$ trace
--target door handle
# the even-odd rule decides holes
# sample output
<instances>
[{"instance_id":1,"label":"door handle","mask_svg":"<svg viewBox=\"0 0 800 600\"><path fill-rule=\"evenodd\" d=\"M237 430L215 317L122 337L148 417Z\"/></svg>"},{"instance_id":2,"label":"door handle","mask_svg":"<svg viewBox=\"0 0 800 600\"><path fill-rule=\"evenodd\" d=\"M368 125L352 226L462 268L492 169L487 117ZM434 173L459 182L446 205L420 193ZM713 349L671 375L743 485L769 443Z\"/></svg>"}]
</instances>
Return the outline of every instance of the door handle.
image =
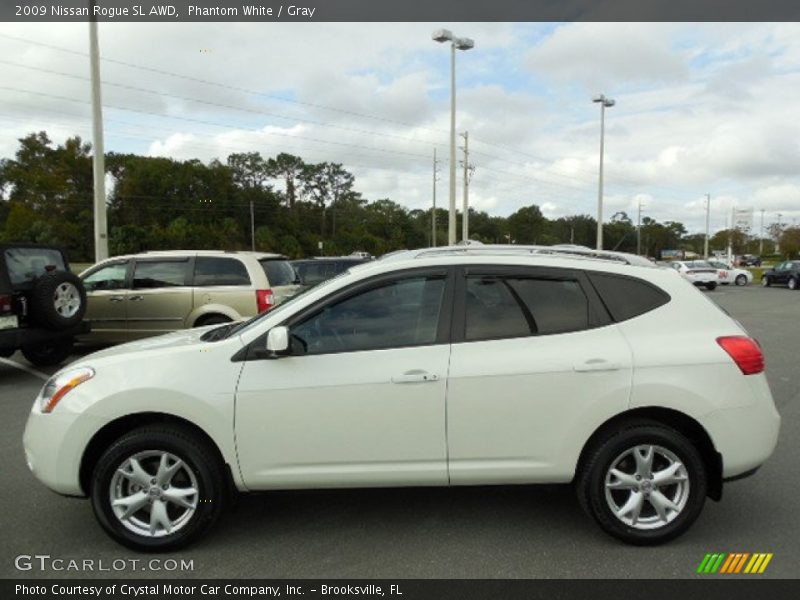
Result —
<instances>
[{"instance_id":1,"label":"door handle","mask_svg":"<svg viewBox=\"0 0 800 600\"><path fill-rule=\"evenodd\" d=\"M590 372L613 371L619 370L622 368L622 364L607 361L603 359L590 359L583 363L574 366L573 368L575 372Z\"/></svg>"},{"instance_id":2,"label":"door handle","mask_svg":"<svg viewBox=\"0 0 800 600\"><path fill-rule=\"evenodd\" d=\"M140 301L144 300L144 296L140 295L136 295L134 296L130 296L129 299L131 301Z\"/></svg>"},{"instance_id":3,"label":"door handle","mask_svg":"<svg viewBox=\"0 0 800 600\"><path fill-rule=\"evenodd\" d=\"M109 297L109 299L110 302L122 302L124 299L124 297L122 296L113 296Z\"/></svg>"},{"instance_id":4,"label":"door handle","mask_svg":"<svg viewBox=\"0 0 800 600\"><path fill-rule=\"evenodd\" d=\"M390 382L399 384L406 383L422 383L438 381L438 375L432 374L422 370L411 370L397 376L393 376Z\"/></svg>"}]
</instances>

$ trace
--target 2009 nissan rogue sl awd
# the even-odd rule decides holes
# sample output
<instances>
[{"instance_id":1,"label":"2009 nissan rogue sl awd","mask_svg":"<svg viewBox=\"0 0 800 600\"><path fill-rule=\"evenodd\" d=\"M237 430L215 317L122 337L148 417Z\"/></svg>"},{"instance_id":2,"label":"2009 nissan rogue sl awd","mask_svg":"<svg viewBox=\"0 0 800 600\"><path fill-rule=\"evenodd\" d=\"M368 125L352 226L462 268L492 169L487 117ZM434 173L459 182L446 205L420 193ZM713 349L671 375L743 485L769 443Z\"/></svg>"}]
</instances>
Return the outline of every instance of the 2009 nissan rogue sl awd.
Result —
<instances>
[{"instance_id":1,"label":"2009 nissan rogue sl awd","mask_svg":"<svg viewBox=\"0 0 800 600\"><path fill-rule=\"evenodd\" d=\"M172 550L194 540L214 523L231 491L340 487L574 483L581 503L603 530L631 544L655 544L679 536L698 518L706 497L721 499L723 481L753 473L774 451L780 423L765 376L762 351L740 326L675 271L627 264L617 255L582 257L551 249L478 246L408 251L356 267L249 321L180 332L123 345L81 358L47 382L34 403L23 439L29 468L45 485L62 494L89 496L100 524L116 541L141 550Z\"/></svg>"}]
</instances>

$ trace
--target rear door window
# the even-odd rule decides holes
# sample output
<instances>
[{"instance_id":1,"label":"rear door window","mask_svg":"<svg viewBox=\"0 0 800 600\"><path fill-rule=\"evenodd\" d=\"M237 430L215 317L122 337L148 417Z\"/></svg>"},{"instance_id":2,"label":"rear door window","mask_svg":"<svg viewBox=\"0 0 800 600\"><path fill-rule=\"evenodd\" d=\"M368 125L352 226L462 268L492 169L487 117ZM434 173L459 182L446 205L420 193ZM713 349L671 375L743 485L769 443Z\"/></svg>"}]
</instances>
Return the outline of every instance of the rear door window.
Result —
<instances>
[{"instance_id":1,"label":"rear door window","mask_svg":"<svg viewBox=\"0 0 800 600\"><path fill-rule=\"evenodd\" d=\"M133 283L133 289L163 288L182 286L186 285L186 280L188 268L188 259L183 260L155 261L137 261L135 267Z\"/></svg>"},{"instance_id":2,"label":"rear door window","mask_svg":"<svg viewBox=\"0 0 800 600\"><path fill-rule=\"evenodd\" d=\"M199 287L212 286L248 286L251 282L246 267L240 260L234 258L199 256L195 258L194 285Z\"/></svg>"},{"instance_id":3,"label":"rear door window","mask_svg":"<svg viewBox=\"0 0 800 600\"><path fill-rule=\"evenodd\" d=\"M489 276L476 275L467 277L465 305L465 340L470 341L497 339L562 333L587 329L590 325L589 302L577 280L516 276Z\"/></svg>"}]
</instances>

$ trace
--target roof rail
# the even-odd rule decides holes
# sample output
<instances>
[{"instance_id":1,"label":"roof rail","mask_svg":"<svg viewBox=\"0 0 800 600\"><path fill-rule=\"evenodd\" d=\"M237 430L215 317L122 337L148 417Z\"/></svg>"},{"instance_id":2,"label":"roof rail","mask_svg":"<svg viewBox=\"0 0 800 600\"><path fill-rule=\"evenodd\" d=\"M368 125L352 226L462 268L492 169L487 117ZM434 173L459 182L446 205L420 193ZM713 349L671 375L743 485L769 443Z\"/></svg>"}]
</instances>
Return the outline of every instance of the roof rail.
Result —
<instances>
[{"instance_id":1,"label":"roof rail","mask_svg":"<svg viewBox=\"0 0 800 600\"><path fill-rule=\"evenodd\" d=\"M446 255L492 256L547 255L608 261L633 265L650 265L649 261L644 258L620 252L597 250L587 248L562 246L514 245L461 245L422 249L412 252L414 258L421 258Z\"/></svg>"}]
</instances>

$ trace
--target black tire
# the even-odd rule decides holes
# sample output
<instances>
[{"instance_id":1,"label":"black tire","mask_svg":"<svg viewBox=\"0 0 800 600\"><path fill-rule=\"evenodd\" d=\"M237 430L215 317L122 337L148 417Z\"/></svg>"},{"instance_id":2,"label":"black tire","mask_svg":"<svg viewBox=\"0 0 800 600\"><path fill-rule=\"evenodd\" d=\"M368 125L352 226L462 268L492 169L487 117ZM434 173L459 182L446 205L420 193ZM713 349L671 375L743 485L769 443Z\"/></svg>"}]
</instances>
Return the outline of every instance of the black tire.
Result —
<instances>
[{"instance_id":1,"label":"black tire","mask_svg":"<svg viewBox=\"0 0 800 600\"><path fill-rule=\"evenodd\" d=\"M794 277L790 277L787 282L788 288L793 291L798 289L798 282L796 278Z\"/></svg>"},{"instance_id":2,"label":"black tire","mask_svg":"<svg viewBox=\"0 0 800 600\"><path fill-rule=\"evenodd\" d=\"M188 428L164 424L141 427L121 437L104 452L93 470L90 495L95 514L102 527L117 542L132 549L148 552L172 551L186 546L206 532L214 523L222 512L227 494L224 467L215 451L199 436ZM111 503L112 480L117 472L131 456L152 451L166 452L180 459L195 478L198 492L193 501L195 506L193 514L174 532L152 537L133 531L124 525L114 512ZM133 514L140 519L149 517L149 503ZM164 503L179 512L183 509ZM141 459L143 468L145 459Z\"/></svg>"},{"instance_id":3,"label":"black tire","mask_svg":"<svg viewBox=\"0 0 800 600\"><path fill-rule=\"evenodd\" d=\"M666 542L684 533L699 516L704 505L708 487L706 469L703 459L693 444L678 431L653 421L642 420L630 422L596 442L588 451L576 479L577 494L582 507L599 525L605 532L627 543L637 545L654 545ZM610 468L622 454L638 445L650 445L659 447L673 453L684 465L689 484L686 501L681 510L666 524L649 529L640 529L623 522L612 510L606 497L606 477ZM650 506L650 510L655 513L654 507ZM648 507L646 503L641 511Z\"/></svg>"},{"instance_id":4,"label":"black tire","mask_svg":"<svg viewBox=\"0 0 800 600\"><path fill-rule=\"evenodd\" d=\"M69 357L72 352L74 344L73 338L69 337L62 337L45 342L33 345L24 346L20 349L23 355L33 365L41 367L58 365L62 363Z\"/></svg>"},{"instance_id":5,"label":"black tire","mask_svg":"<svg viewBox=\"0 0 800 600\"><path fill-rule=\"evenodd\" d=\"M735 279L735 284L738 286L743 286L747 285L747 277L743 274L739 274Z\"/></svg>"},{"instance_id":6,"label":"black tire","mask_svg":"<svg viewBox=\"0 0 800 600\"><path fill-rule=\"evenodd\" d=\"M772 284L768 276L762 276L761 281L761 286L764 287L768 287Z\"/></svg>"},{"instance_id":7,"label":"black tire","mask_svg":"<svg viewBox=\"0 0 800 600\"><path fill-rule=\"evenodd\" d=\"M194 327L200 327L212 325L221 324L232 322L232 319L224 315L210 315L202 317L195 322Z\"/></svg>"},{"instance_id":8,"label":"black tire","mask_svg":"<svg viewBox=\"0 0 800 600\"><path fill-rule=\"evenodd\" d=\"M30 296L31 305L29 313L36 324L49 329L62 330L76 325L82 321L86 311L87 302L85 289L79 277L70 272L56 271L41 276L36 282ZM78 302L77 306L58 306L59 298L62 293L68 294L71 302Z\"/></svg>"},{"instance_id":9,"label":"black tire","mask_svg":"<svg viewBox=\"0 0 800 600\"><path fill-rule=\"evenodd\" d=\"M717 283L713 282L709 282L711 283L706 283L705 286L707 290L712 291L716 289L717 285Z\"/></svg>"}]
</instances>

